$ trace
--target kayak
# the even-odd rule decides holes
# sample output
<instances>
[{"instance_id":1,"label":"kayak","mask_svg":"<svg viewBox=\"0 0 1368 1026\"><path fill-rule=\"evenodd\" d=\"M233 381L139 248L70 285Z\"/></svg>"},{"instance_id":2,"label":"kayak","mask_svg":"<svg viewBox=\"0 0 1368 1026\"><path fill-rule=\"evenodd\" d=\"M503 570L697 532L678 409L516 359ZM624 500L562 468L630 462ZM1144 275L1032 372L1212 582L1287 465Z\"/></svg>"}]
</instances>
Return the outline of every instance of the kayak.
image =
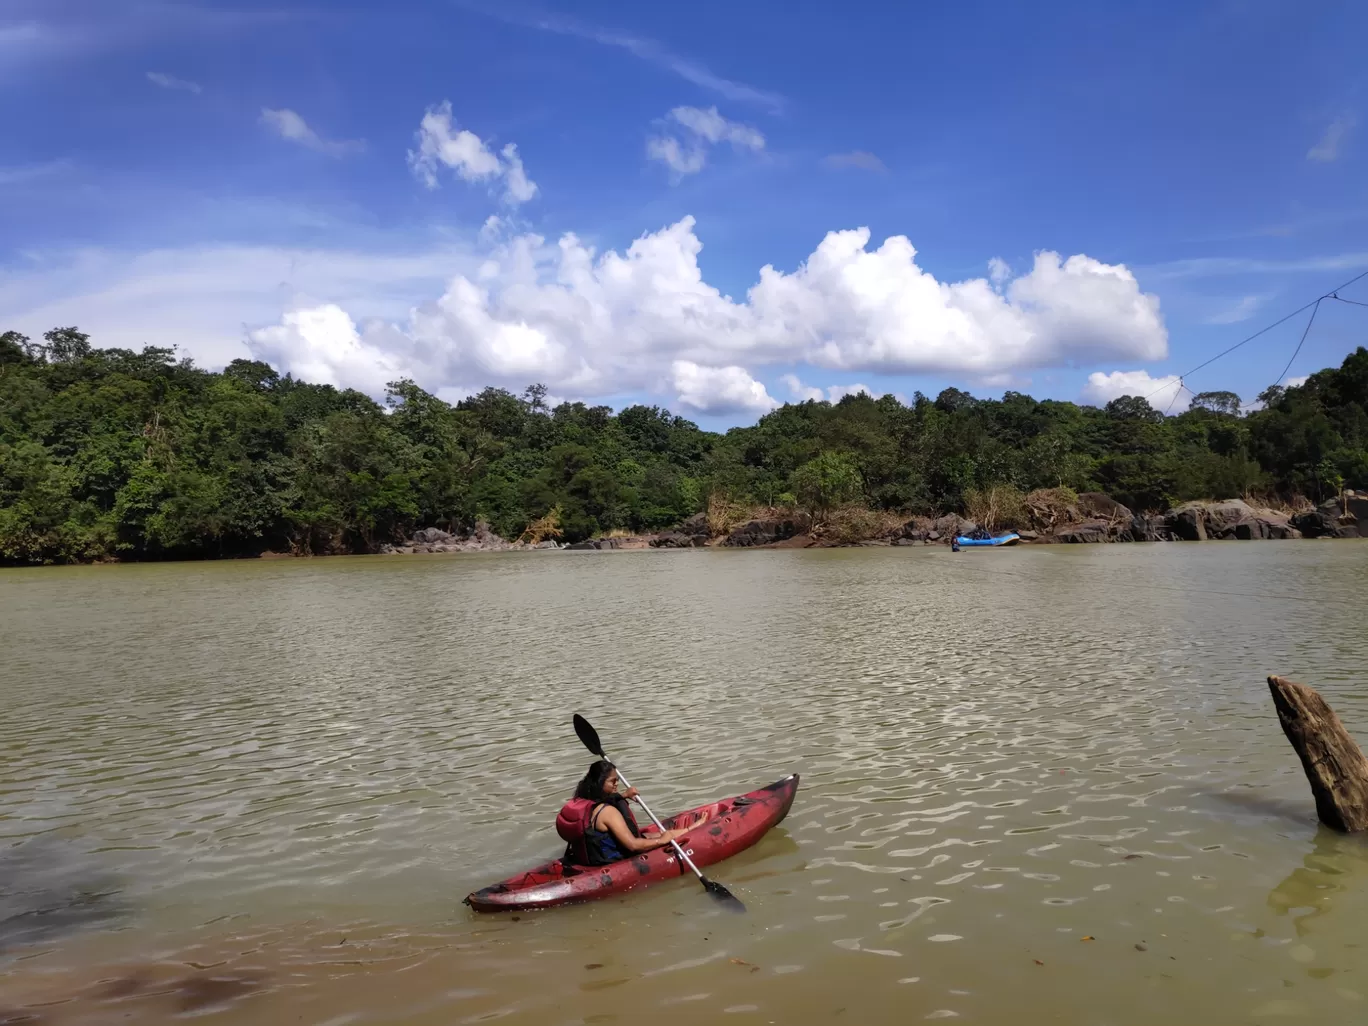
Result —
<instances>
[{"instance_id":1,"label":"kayak","mask_svg":"<svg viewBox=\"0 0 1368 1026\"><path fill-rule=\"evenodd\" d=\"M556 859L471 893L463 901L479 912L542 908L611 896L639 887L692 874L670 844L605 866L577 867ZM798 774L792 774L761 789L687 810L663 821L667 829L686 826L708 810L713 815L699 831L682 836L678 841L697 867L709 866L749 848L788 814L799 784ZM643 837L659 833L651 823L642 829Z\"/></svg>"},{"instance_id":2,"label":"kayak","mask_svg":"<svg viewBox=\"0 0 1368 1026\"><path fill-rule=\"evenodd\" d=\"M1015 533L1010 533L987 539L963 537L955 537L955 543L961 547L991 547L1017 544L1022 539Z\"/></svg>"}]
</instances>

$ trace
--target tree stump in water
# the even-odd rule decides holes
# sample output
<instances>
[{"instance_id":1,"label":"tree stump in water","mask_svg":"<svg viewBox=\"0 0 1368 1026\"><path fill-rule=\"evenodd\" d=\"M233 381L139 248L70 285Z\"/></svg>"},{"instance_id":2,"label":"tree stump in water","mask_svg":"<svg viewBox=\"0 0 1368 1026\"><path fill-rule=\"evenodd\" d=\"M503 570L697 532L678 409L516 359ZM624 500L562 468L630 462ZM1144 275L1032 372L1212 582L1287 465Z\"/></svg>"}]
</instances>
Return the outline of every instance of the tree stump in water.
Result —
<instances>
[{"instance_id":1,"label":"tree stump in water","mask_svg":"<svg viewBox=\"0 0 1368 1026\"><path fill-rule=\"evenodd\" d=\"M1330 707L1313 688L1276 676L1267 679L1284 733L1298 754L1313 792L1319 819L1328 827L1343 832L1368 831L1368 760Z\"/></svg>"}]
</instances>

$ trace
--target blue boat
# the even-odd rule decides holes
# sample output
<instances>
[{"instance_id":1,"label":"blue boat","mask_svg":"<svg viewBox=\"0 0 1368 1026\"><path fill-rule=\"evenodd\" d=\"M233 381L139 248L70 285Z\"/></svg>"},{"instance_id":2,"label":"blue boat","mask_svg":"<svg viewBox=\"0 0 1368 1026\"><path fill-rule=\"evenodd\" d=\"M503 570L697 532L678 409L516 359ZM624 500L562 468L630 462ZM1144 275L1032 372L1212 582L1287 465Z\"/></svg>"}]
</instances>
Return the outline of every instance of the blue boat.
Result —
<instances>
[{"instance_id":1,"label":"blue boat","mask_svg":"<svg viewBox=\"0 0 1368 1026\"><path fill-rule=\"evenodd\" d=\"M958 535L954 540L956 547L992 547L1013 545L1019 543L1021 539L1018 534L1013 532L990 538L972 538Z\"/></svg>"}]
</instances>

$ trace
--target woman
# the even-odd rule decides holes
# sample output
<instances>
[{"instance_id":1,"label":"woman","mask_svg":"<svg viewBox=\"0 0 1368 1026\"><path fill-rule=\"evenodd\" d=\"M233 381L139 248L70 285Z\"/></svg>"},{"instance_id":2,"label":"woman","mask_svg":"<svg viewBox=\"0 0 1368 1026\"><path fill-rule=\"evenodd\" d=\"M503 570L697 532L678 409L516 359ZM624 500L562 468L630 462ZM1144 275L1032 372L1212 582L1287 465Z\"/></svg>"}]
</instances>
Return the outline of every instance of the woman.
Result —
<instances>
[{"instance_id":1,"label":"woman","mask_svg":"<svg viewBox=\"0 0 1368 1026\"><path fill-rule=\"evenodd\" d=\"M613 763L602 759L593 763L576 788L575 797L565 804L557 818L557 831L568 843L563 861L577 865L600 866L667 845L708 820L710 813L705 813L688 827L643 837L627 802L638 794L634 787L622 795L617 794L619 777Z\"/></svg>"}]
</instances>

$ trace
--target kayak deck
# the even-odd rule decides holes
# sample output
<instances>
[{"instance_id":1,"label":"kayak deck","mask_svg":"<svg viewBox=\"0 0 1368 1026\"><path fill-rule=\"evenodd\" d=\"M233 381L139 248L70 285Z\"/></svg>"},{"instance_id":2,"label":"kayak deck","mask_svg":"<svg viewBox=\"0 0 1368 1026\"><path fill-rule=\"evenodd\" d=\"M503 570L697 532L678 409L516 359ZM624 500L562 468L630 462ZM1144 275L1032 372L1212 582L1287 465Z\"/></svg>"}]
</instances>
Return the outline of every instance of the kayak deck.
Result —
<instances>
[{"instance_id":1,"label":"kayak deck","mask_svg":"<svg viewBox=\"0 0 1368 1026\"><path fill-rule=\"evenodd\" d=\"M559 858L476 891L463 900L478 912L541 908L604 897L690 873L670 844L605 866L585 867L565 863ZM679 838L680 845L699 868L721 861L755 844L766 832L786 817L798 788L799 775L792 774L766 787L681 812L663 821L667 830L687 826L708 810L712 817L698 831ZM653 823L642 828L643 837L657 834Z\"/></svg>"}]
</instances>

